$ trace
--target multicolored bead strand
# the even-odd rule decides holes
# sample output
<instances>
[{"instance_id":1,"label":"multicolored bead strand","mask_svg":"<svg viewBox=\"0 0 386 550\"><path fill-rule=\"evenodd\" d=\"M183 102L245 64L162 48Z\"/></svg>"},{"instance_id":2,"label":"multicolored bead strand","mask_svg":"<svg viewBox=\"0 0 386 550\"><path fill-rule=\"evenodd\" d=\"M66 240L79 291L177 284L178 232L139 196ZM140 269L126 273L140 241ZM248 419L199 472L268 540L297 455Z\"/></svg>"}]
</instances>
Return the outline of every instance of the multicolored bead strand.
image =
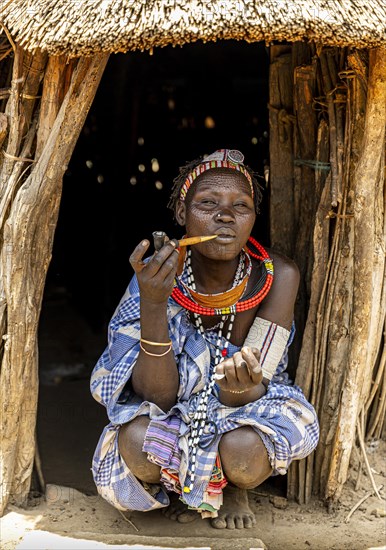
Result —
<instances>
[{"instance_id":1,"label":"multicolored bead strand","mask_svg":"<svg viewBox=\"0 0 386 550\"><path fill-rule=\"evenodd\" d=\"M209 397L215 384L214 374L217 366L226 355L235 317L235 311L230 316L229 324L223 350L220 350L223 328L229 316L223 315L220 322L216 345L216 352L214 366L211 377L205 385L200 395L199 402L192 421L191 430L188 441L188 447L192 449L191 464L189 475L190 483L183 488L183 493L188 493L192 491L194 485L197 449L199 442L204 430L207 419L207 405ZM196 287L191 266L191 255L189 250L187 254L185 266L187 270L188 285L193 289ZM244 268L244 255L240 255L240 259L233 283L233 286L237 285L243 276ZM203 336L204 334L204 329L201 318L198 314L193 313L196 327Z\"/></svg>"}]
</instances>

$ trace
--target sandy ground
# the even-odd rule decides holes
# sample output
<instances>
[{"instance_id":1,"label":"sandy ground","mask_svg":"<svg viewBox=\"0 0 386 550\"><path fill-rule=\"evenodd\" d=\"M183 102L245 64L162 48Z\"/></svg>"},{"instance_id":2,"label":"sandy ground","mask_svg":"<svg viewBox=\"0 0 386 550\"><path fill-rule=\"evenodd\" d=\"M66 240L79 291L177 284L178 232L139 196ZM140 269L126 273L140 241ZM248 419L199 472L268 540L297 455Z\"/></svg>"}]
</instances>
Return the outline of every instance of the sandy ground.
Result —
<instances>
[{"instance_id":1,"label":"sandy ground","mask_svg":"<svg viewBox=\"0 0 386 550\"><path fill-rule=\"evenodd\" d=\"M306 549L327 550L360 550L385 547L385 500L381 501L374 497L369 498L354 513L347 524L345 520L352 506L366 494L369 485L367 477L363 477L363 484L358 491L354 491L352 480L347 483L339 510L329 514L322 504L316 501L307 506L299 506L280 497L274 498L267 493L258 490L250 492L250 502L257 515L257 526L251 530L217 531L211 528L207 520L198 520L187 526L167 520L160 512L121 514L99 497L82 493L74 489L50 485L46 501L35 497L26 511L11 507L2 520L1 534L3 550L35 550L118 548L142 547L181 548L210 548L214 550L245 550L260 548L271 550L301 550ZM385 481L385 476L374 475L379 484ZM98 545L104 543L111 546Z\"/></svg>"},{"instance_id":2,"label":"sandy ground","mask_svg":"<svg viewBox=\"0 0 386 550\"><path fill-rule=\"evenodd\" d=\"M189 525L184 525L168 520L158 511L147 513L126 513L125 517L96 494L90 471L91 457L99 434L106 421L103 408L88 400L88 379L65 381L41 388L41 406L39 414L40 447L47 486L46 498L37 495L30 499L29 506L24 510L10 506L1 521L1 550L40 550L73 549L96 550L100 548L136 548L209 548L213 550L246 550L265 547L269 550L335 550L365 550L371 548L386 548L386 490L381 490L382 501L372 495L353 513L349 522L345 521L352 507L372 489L370 480L363 469L357 491L358 463L353 463L339 506L330 514L321 502L316 500L305 506L285 500L281 484L268 483L249 493L250 503L257 516L257 525L253 529L240 531L214 530L207 520L198 519ZM368 455L377 486L386 486L386 442L379 441L368 447ZM102 543L113 546L98 545Z\"/></svg>"},{"instance_id":3,"label":"sandy ground","mask_svg":"<svg viewBox=\"0 0 386 550\"><path fill-rule=\"evenodd\" d=\"M101 548L188 548L202 548L214 550L247 550L265 547L269 550L366 550L372 548L386 548L386 442L378 441L368 446L368 456L377 486L383 485L381 501L375 496L366 499L346 523L349 512L372 488L369 477L363 468L357 489L358 456L353 461L340 503L330 514L323 504L316 500L304 507L284 499L284 479L278 479L249 492L250 503L257 516L257 526L249 530L214 530L207 520L198 519L189 525L183 525L166 519L160 512L121 514L96 494L90 470L92 455L103 426L107 423L105 410L93 400L89 392L89 377L93 364L103 350L104 336L90 333L68 310L67 330L63 332L62 325L51 316L43 317L44 336L41 340L41 380L38 417L38 438L44 476L48 489L45 498L38 494L32 495L28 505L24 510L10 506L1 521L0 538L2 550L97 550ZM59 302L61 314L60 322L66 319L66 309ZM60 347L56 342L60 334Z\"/></svg>"}]
</instances>

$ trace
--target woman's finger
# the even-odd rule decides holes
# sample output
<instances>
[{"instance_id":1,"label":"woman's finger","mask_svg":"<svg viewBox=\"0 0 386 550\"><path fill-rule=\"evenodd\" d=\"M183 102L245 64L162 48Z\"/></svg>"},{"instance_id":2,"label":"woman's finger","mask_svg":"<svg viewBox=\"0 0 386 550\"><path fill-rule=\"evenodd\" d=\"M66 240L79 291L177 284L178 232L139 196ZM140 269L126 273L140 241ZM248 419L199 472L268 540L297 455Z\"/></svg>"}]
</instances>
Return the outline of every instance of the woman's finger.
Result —
<instances>
[{"instance_id":1,"label":"woman's finger","mask_svg":"<svg viewBox=\"0 0 386 550\"><path fill-rule=\"evenodd\" d=\"M155 276L159 277L166 285L170 281L172 284L177 271L179 255L179 251L175 249L166 259Z\"/></svg>"},{"instance_id":2,"label":"woman's finger","mask_svg":"<svg viewBox=\"0 0 386 550\"><path fill-rule=\"evenodd\" d=\"M166 272L164 280L164 285L167 287L173 286L173 285L175 278L178 265L178 256L179 254L177 250L174 252L177 253L172 255L175 256L175 261L171 267L169 265L170 269L169 272Z\"/></svg>"},{"instance_id":3,"label":"woman's finger","mask_svg":"<svg viewBox=\"0 0 386 550\"><path fill-rule=\"evenodd\" d=\"M230 369L233 369L233 374L235 378L234 367L233 358L227 358L219 363L216 367L214 377L214 379L218 381L223 380L227 380L227 378L230 374Z\"/></svg>"},{"instance_id":4,"label":"woman's finger","mask_svg":"<svg viewBox=\"0 0 386 550\"><path fill-rule=\"evenodd\" d=\"M260 351L256 348L252 348L245 346L240 350L243 356L247 363L249 373L250 377L255 384L261 383L262 378L262 371L261 366L259 361L260 357Z\"/></svg>"},{"instance_id":5,"label":"woman's finger","mask_svg":"<svg viewBox=\"0 0 386 550\"><path fill-rule=\"evenodd\" d=\"M175 242L172 240L166 243L160 250L155 253L146 265L147 269L147 274L150 278L155 276L162 270L161 274L161 278L165 278L169 273L172 269L177 269L178 256L175 253L173 258L172 256L176 249Z\"/></svg>"},{"instance_id":6,"label":"woman's finger","mask_svg":"<svg viewBox=\"0 0 386 550\"><path fill-rule=\"evenodd\" d=\"M136 273L140 273L146 264L143 261L143 257L149 247L150 243L149 241L145 239L139 244L137 246L134 250L129 259L131 265Z\"/></svg>"},{"instance_id":7,"label":"woman's finger","mask_svg":"<svg viewBox=\"0 0 386 550\"><path fill-rule=\"evenodd\" d=\"M250 384L251 378L249 372L247 363L243 356L241 352L237 352L233 355L233 359L235 368L236 377L239 383L244 387Z\"/></svg>"}]
</instances>

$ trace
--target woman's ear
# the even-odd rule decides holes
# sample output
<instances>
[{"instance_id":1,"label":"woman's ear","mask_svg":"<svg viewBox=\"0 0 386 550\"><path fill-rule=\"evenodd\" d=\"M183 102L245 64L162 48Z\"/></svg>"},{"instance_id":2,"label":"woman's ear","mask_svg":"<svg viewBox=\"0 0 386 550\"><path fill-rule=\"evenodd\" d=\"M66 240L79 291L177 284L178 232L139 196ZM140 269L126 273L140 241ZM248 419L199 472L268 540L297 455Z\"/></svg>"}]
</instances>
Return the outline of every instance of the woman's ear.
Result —
<instances>
[{"instance_id":1,"label":"woman's ear","mask_svg":"<svg viewBox=\"0 0 386 550\"><path fill-rule=\"evenodd\" d=\"M186 206L185 202L178 200L176 207L175 213L175 217L177 221L180 226L185 226L186 220Z\"/></svg>"}]
</instances>

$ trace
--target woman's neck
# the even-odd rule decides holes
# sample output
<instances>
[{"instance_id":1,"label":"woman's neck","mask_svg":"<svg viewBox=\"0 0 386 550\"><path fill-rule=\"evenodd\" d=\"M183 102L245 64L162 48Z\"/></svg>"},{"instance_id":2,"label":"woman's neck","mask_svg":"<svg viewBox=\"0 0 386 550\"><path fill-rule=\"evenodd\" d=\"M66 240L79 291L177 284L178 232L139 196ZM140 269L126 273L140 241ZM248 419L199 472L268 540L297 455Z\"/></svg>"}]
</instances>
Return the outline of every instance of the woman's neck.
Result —
<instances>
[{"instance_id":1,"label":"woman's neck","mask_svg":"<svg viewBox=\"0 0 386 550\"><path fill-rule=\"evenodd\" d=\"M233 260L227 261L211 260L200 255L192 253L191 264L197 291L206 294L211 294L224 292L232 287L239 260L238 256Z\"/></svg>"}]
</instances>

